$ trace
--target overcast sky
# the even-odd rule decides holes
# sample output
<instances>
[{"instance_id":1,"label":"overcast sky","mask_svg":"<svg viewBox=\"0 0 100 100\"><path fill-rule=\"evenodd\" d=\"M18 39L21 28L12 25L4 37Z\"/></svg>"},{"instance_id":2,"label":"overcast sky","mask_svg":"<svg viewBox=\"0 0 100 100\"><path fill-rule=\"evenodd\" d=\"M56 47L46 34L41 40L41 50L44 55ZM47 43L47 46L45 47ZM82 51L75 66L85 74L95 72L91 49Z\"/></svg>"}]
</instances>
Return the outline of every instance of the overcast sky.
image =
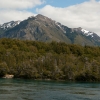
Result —
<instances>
[{"instance_id":1,"label":"overcast sky","mask_svg":"<svg viewBox=\"0 0 100 100\"><path fill-rule=\"evenodd\" d=\"M81 27L87 30L92 31L96 33L100 36L100 0L0 0L0 24L14 20L22 20L27 19L27 17L35 15L39 13L44 15L65 25L71 28L74 28Z\"/></svg>"}]
</instances>

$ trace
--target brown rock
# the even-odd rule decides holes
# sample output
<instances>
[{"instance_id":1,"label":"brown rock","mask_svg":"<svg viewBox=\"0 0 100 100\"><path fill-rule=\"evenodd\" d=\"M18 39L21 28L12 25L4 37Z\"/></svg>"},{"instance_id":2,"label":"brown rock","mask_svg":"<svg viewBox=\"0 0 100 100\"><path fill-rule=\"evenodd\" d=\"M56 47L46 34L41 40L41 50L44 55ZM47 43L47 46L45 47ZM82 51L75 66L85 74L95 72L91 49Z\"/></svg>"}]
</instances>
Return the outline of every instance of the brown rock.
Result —
<instances>
[{"instance_id":1,"label":"brown rock","mask_svg":"<svg viewBox=\"0 0 100 100\"><path fill-rule=\"evenodd\" d=\"M14 78L14 75L8 74L7 74L2 78Z\"/></svg>"}]
</instances>

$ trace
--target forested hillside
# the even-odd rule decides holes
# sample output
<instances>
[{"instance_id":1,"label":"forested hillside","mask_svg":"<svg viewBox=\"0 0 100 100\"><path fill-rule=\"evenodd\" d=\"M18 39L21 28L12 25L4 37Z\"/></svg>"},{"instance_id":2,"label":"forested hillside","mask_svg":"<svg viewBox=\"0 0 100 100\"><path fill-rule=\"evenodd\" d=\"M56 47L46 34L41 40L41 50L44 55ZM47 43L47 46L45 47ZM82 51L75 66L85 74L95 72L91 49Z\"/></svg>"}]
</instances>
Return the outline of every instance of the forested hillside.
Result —
<instances>
[{"instance_id":1,"label":"forested hillside","mask_svg":"<svg viewBox=\"0 0 100 100\"><path fill-rule=\"evenodd\" d=\"M0 75L1 77L5 75L6 74L12 74L16 77L14 78L23 78L42 79L48 79L59 80L86 81L100 81L100 47L83 46L77 45L68 44L60 42L59 43L55 42L48 43L33 41L23 40L25 41L20 40L8 39L0 39Z\"/></svg>"}]
</instances>

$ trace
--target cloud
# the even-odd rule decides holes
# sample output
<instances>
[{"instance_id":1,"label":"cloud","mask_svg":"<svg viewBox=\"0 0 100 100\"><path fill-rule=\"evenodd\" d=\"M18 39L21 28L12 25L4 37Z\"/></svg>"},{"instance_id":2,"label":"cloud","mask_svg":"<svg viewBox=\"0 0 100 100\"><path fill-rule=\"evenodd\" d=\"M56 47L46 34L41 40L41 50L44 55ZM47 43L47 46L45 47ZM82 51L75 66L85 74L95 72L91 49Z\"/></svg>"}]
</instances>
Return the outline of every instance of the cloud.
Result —
<instances>
[{"instance_id":1,"label":"cloud","mask_svg":"<svg viewBox=\"0 0 100 100\"><path fill-rule=\"evenodd\" d=\"M5 9L23 9L32 8L38 5L41 5L43 2L43 0L0 0L0 8Z\"/></svg>"},{"instance_id":2,"label":"cloud","mask_svg":"<svg viewBox=\"0 0 100 100\"><path fill-rule=\"evenodd\" d=\"M29 9L35 9L33 8L44 3L44 0L0 0L0 24L5 23L3 22L7 22L13 20L21 20L25 19L30 16L34 15L35 14L28 10Z\"/></svg>"},{"instance_id":3,"label":"cloud","mask_svg":"<svg viewBox=\"0 0 100 100\"><path fill-rule=\"evenodd\" d=\"M91 0L89 1L95 2L97 0Z\"/></svg>"},{"instance_id":4,"label":"cloud","mask_svg":"<svg viewBox=\"0 0 100 100\"><path fill-rule=\"evenodd\" d=\"M44 15L49 17L52 18L52 19L62 23L63 24L69 27L75 28L77 27L81 27L91 31L96 32L100 37L100 2L95 0L89 0L91 1L81 3L81 4L74 5L67 7L64 8L54 7L50 5L47 5L41 9L37 9L37 12Z\"/></svg>"},{"instance_id":5,"label":"cloud","mask_svg":"<svg viewBox=\"0 0 100 100\"><path fill-rule=\"evenodd\" d=\"M34 14L30 12L26 11L10 10L0 10L0 22L1 24L7 22L14 20L16 21L17 20L21 20L25 19L30 16L33 16Z\"/></svg>"}]
</instances>

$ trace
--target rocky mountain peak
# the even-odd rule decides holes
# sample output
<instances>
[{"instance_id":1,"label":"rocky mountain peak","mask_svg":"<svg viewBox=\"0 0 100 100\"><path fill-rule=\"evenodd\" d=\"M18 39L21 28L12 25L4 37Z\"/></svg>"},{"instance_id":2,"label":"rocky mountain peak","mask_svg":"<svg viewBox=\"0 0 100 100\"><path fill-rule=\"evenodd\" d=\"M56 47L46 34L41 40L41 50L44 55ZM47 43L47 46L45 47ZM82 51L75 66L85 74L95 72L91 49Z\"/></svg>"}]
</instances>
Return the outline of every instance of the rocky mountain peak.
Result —
<instances>
[{"instance_id":1,"label":"rocky mountain peak","mask_svg":"<svg viewBox=\"0 0 100 100\"><path fill-rule=\"evenodd\" d=\"M40 14L39 13L36 17L36 18L43 19L49 19L49 18Z\"/></svg>"},{"instance_id":2,"label":"rocky mountain peak","mask_svg":"<svg viewBox=\"0 0 100 100\"><path fill-rule=\"evenodd\" d=\"M35 16L32 16L28 17L28 19L21 21L13 21L0 25L0 38L4 38L4 37L8 38L12 38L28 40L33 40L47 42L55 41L60 42L72 43L83 45L81 44L90 45L100 45L100 37L96 34L92 32L86 30L80 27L76 28L70 28L66 26L47 17L40 14L39 14ZM8 29L10 30L7 30Z\"/></svg>"},{"instance_id":3,"label":"rocky mountain peak","mask_svg":"<svg viewBox=\"0 0 100 100\"><path fill-rule=\"evenodd\" d=\"M11 21L0 25L0 28L4 30L8 30L7 29L15 27L15 26L20 24L21 21L19 20L17 21Z\"/></svg>"}]
</instances>

